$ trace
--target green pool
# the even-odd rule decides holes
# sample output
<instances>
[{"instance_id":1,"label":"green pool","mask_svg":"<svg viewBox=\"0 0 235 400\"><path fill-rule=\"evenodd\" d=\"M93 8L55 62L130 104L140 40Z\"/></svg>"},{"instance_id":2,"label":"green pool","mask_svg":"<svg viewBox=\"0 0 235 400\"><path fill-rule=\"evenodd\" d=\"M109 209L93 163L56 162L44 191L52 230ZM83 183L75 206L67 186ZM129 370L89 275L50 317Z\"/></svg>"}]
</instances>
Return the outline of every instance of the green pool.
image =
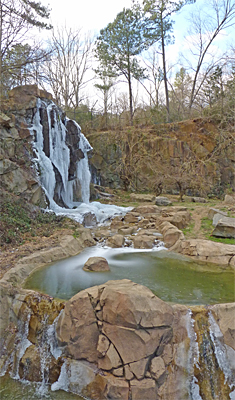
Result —
<instances>
[{"instance_id":1,"label":"green pool","mask_svg":"<svg viewBox=\"0 0 235 400\"><path fill-rule=\"evenodd\" d=\"M77 256L66 259L35 271L28 279L25 284L25 288L37 290L50 295L53 297L67 300L80 291L86 288L104 283L109 280L128 279L148 287L159 297L163 300L168 302L185 304L189 305L204 304L210 304L232 302L235 300L235 292L234 271L226 269L220 265L201 263L197 263L188 258L181 255L164 250L154 251L140 251L128 248L114 249L93 247L85 250ZM82 268L87 259L93 256L101 256L107 258L110 268L110 272L85 272Z\"/></svg>"}]
</instances>

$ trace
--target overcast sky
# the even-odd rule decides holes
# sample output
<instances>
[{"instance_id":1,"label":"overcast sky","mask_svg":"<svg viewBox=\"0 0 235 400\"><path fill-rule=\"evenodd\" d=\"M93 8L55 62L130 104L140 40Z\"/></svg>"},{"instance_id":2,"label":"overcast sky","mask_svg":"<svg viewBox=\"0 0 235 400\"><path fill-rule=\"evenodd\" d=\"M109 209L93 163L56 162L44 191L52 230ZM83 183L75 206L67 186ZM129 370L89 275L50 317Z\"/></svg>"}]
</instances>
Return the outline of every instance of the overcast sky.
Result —
<instances>
[{"instance_id":1,"label":"overcast sky","mask_svg":"<svg viewBox=\"0 0 235 400\"><path fill-rule=\"evenodd\" d=\"M118 13L122 11L124 7L128 8L132 5L132 0L85 0L81 1L77 0L49 0L49 5L52 10L51 13L52 24L55 26L62 25L66 22L67 26L82 28L86 31L94 31L97 33L109 23L113 21ZM42 4L46 4L45 0Z\"/></svg>"}]
</instances>

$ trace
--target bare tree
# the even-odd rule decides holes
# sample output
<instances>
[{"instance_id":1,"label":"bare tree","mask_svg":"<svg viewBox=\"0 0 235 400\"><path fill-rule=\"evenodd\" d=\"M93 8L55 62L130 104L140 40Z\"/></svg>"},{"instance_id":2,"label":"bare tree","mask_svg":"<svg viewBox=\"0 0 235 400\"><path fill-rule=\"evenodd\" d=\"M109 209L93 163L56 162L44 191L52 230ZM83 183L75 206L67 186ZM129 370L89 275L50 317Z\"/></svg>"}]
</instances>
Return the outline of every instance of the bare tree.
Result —
<instances>
[{"instance_id":1,"label":"bare tree","mask_svg":"<svg viewBox=\"0 0 235 400\"><path fill-rule=\"evenodd\" d=\"M5 76L3 76L6 72L15 71L15 69L19 69L20 64L20 60L22 61L24 66L32 62L39 57L38 51L34 52L32 44L30 53L27 51L27 58L25 55L17 60L17 63L10 60L10 56L17 45L18 46L28 44L27 41L29 37L28 33L31 32L32 27L40 28L51 29L51 25L44 22L49 16L50 11L39 2L36 2L28 0L0 0L0 87L2 93ZM20 55L22 56L22 50ZM10 62L10 68L8 67Z\"/></svg>"},{"instance_id":2,"label":"bare tree","mask_svg":"<svg viewBox=\"0 0 235 400\"><path fill-rule=\"evenodd\" d=\"M159 64L158 55L158 51L154 45L143 60L147 70L146 79L149 84L148 86L145 82L146 81L140 81L140 82L146 91L149 96L150 102L150 107L155 106L158 110L160 99L160 87L163 81L163 72Z\"/></svg>"},{"instance_id":3,"label":"bare tree","mask_svg":"<svg viewBox=\"0 0 235 400\"><path fill-rule=\"evenodd\" d=\"M53 31L52 38L50 42L50 46L52 53L50 61L45 64L45 74L47 77L47 82L50 86L53 92L54 97L58 103L66 108L77 108L83 99L82 92L89 81L93 79L92 75L88 73L91 69L91 60L92 40L89 34L87 35L83 35L80 29L75 30L65 27Z\"/></svg>"},{"instance_id":4,"label":"bare tree","mask_svg":"<svg viewBox=\"0 0 235 400\"><path fill-rule=\"evenodd\" d=\"M235 26L235 4L234 0L208 0L206 3L206 10L199 9L192 14L190 22L190 29L188 38L191 55L186 59L191 61L190 67L193 72L193 79L189 104L189 110L191 110L194 103L207 77L213 69L223 57L220 53L217 57L212 51L212 45L220 33L226 29Z\"/></svg>"}]
</instances>

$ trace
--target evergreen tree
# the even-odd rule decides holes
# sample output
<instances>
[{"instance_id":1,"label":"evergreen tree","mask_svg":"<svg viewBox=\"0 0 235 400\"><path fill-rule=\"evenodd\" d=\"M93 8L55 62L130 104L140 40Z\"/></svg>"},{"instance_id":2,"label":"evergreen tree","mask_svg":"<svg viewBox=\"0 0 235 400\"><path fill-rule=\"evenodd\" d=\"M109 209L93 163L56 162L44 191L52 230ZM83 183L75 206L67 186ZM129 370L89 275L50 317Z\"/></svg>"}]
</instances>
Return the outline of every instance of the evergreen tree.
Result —
<instances>
[{"instance_id":1,"label":"evergreen tree","mask_svg":"<svg viewBox=\"0 0 235 400\"><path fill-rule=\"evenodd\" d=\"M133 78L139 80L145 76L143 67L142 69L139 64L137 57L146 47L146 41L144 40L142 18L140 10L136 5L131 9L123 9L123 11L118 14L113 23L109 23L105 29L102 29L96 43L96 55L100 62L110 66L113 75L117 76L124 76L128 84L129 92L130 122L133 125L133 97L132 80Z\"/></svg>"},{"instance_id":2,"label":"evergreen tree","mask_svg":"<svg viewBox=\"0 0 235 400\"><path fill-rule=\"evenodd\" d=\"M146 30L145 37L149 42L151 44L157 42L159 43L160 50L162 58L163 72L165 91L165 95L167 112L167 116L168 122L170 119L169 98L168 81L167 76L166 53L166 46L174 43L173 30L173 20L171 19L173 14L178 11L186 4L195 2L195 0L179 0L175 1L167 0L143 0L144 8L146 14L145 25Z\"/></svg>"}]
</instances>

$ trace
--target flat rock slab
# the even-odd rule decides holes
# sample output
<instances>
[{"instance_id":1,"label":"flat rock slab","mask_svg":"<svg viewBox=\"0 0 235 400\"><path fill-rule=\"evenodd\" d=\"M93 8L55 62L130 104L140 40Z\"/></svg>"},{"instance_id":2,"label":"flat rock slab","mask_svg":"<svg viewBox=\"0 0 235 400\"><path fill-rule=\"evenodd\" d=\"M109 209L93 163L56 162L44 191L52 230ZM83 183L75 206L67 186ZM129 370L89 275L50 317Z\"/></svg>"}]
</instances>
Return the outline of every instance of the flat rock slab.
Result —
<instances>
[{"instance_id":1,"label":"flat rock slab","mask_svg":"<svg viewBox=\"0 0 235 400\"><path fill-rule=\"evenodd\" d=\"M214 218L213 219L213 225L215 225L215 228L213 232L212 231L212 235L216 237L231 238L235 239L235 218L225 217L221 216L221 218L219 218L219 215L221 214L215 214Z\"/></svg>"},{"instance_id":2,"label":"flat rock slab","mask_svg":"<svg viewBox=\"0 0 235 400\"><path fill-rule=\"evenodd\" d=\"M94 272L101 272L110 271L110 269L107 260L103 257L90 257L86 262L84 265L83 270L89 272L93 271Z\"/></svg>"}]
</instances>

